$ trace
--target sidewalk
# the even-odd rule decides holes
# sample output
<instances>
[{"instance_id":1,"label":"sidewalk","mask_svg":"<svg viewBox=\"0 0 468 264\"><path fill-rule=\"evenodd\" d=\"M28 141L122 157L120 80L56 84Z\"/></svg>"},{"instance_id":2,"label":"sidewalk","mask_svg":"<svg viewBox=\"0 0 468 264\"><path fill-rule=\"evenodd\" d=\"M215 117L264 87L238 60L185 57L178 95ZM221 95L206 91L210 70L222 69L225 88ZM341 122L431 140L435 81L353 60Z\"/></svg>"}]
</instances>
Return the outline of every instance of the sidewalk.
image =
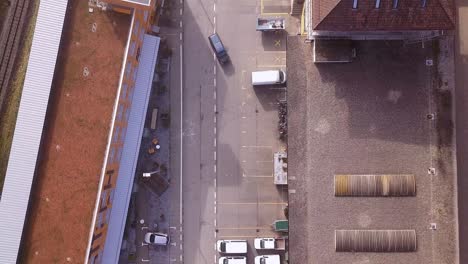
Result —
<instances>
[{"instance_id":1,"label":"sidewalk","mask_svg":"<svg viewBox=\"0 0 468 264\"><path fill-rule=\"evenodd\" d=\"M181 17L179 11L180 3L171 2L166 4L160 23L160 30L161 44L158 56L158 62L155 71L155 80L149 103L146 122L135 183L138 185L135 195L135 206L133 223L135 236L135 263L181 263L182 249L181 243L179 173L176 168L179 154L177 145L178 139L178 122L177 113L172 109L180 107L177 102L179 98L178 91L180 87L180 51L179 46L181 41L179 35L181 31L179 24ZM144 237L147 232L154 232L167 233L170 238L170 243L167 247L148 245L144 242ZM153 110L157 108L158 116L155 130L150 129ZM153 172L150 178L143 178L141 174ZM155 145L161 146L158 150ZM166 116L166 121L161 117Z\"/></svg>"}]
</instances>

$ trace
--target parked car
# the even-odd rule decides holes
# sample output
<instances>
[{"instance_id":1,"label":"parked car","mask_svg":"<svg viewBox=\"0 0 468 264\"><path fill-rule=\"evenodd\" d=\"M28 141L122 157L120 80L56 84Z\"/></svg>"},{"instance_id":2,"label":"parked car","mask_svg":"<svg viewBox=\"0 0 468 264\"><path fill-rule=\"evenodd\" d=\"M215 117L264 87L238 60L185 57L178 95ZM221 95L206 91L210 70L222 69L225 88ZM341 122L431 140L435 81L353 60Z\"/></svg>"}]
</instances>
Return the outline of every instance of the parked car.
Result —
<instances>
[{"instance_id":1,"label":"parked car","mask_svg":"<svg viewBox=\"0 0 468 264\"><path fill-rule=\"evenodd\" d=\"M252 72L252 85L256 86L261 85L269 85L282 84L286 83L286 73L282 70L268 70L266 71L258 71Z\"/></svg>"},{"instance_id":2,"label":"parked car","mask_svg":"<svg viewBox=\"0 0 468 264\"><path fill-rule=\"evenodd\" d=\"M168 235L163 233L157 233L149 232L145 234L144 241L149 244L156 245L166 246L167 245L170 243L170 239Z\"/></svg>"},{"instance_id":3,"label":"parked car","mask_svg":"<svg viewBox=\"0 0 468 264\"><path fill-rule=\"evenodd\" d=\"M246 264L246 257L242 256L224 256L219 258L219 264Z\"/></svg>"},{"instance_id":4,"label":"parked car","mask_svg":"<svg viewBox=\"0 0 468 264\"><path fill-rule=\"evenodd\" d=\"M216 55L216 56L221 64L225 64L229 62L231 60L230 59L226 50L218 34L215 33L215 34L210 35L208 38L211 45Z\"/></svg>"},{"instance_id":5,"label":"parked car","mask_svg":"<svg viewBox=\"0 0 468 264\"><path fill-rule=\"evenodd\" d=\"M255 259L255 264L281 264L280 260L280 256L278 255L264 255L260 256L256 256Z\"/></svg>"},{"instance_id":6,"label":"parked car","mask_svg":"<svg viewBox=\"0 0 468 264\"><path fill-rule=\"evenodd\" d=\"M255 249L262 250L274 249L275 250L285 250L286 246L286 239L284 238L255 238L254 243L254 245Z\"/></svg>"},{"instance_id":7,"label":"parked car","mask_svg":"<svg viewBox=\"0 0 468 264\"><path fill-rule=\"evenodd\" d=\"M217 243L217 248L218 252L222 253L231 254L246 254L247 252L247 241L245 240L218 240Z\"/></svg>"}]
</instances>

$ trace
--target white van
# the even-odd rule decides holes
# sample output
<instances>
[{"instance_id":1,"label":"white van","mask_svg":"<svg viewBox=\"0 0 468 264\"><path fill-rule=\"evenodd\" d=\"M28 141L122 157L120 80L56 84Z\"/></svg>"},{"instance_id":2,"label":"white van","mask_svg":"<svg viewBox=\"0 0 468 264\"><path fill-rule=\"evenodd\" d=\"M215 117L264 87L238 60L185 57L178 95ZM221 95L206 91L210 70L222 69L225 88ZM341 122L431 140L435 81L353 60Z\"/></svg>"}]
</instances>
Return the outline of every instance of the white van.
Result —
<instances>
[{"instance_id":1,"label":"white van","mask_svg":"<svg viewBox=\"0 0 468 264\"><path fill-rule=\"evenodd\" d=\"M259 85L267 85L282 84L286 83L286 74L282 69L278 70L258 71L252 72L252 85L256 86Z\"/></svg>"},{"instance_id":2,"label":"white van","mask_svg":"<svg viewBox=\"0 0 468 264\"><path fill-rule=\"evenodd\" d=\"M222 253L231 254L246 254L247 252L247 241L245 240L218 240L217 243L217 248L218 252Z\"/></svg>"},{"instance_id":3,"label":"white van","mask_svg":"<svg viewBox=\"0 0 468 264\"><path fill-rule=\"evenodd\" d=\"M246 264L246 257L240 256L224 256L219 258L219 264Z\"/></svg>"},{"instance_id":4,"label":"white van","mask_svg":"<svg viewBox=\"0 0 468 264\"><path fill-rule=\"evenodd\" d=\"M260 256L256 256L255 259L255 264L281 264L280 260L280 256L278 255L264 255Z\"/></svg>"}]
</instances>

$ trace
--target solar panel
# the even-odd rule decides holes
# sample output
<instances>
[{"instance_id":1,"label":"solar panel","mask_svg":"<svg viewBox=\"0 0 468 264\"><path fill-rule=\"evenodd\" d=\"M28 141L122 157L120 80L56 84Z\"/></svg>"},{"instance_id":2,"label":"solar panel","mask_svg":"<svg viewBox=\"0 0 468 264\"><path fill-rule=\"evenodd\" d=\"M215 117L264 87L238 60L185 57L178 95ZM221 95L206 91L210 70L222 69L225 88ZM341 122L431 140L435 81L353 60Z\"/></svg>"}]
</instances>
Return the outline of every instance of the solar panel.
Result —
<instances>
[{"instance_id":1,"label":"solar panel","mask_svg":"<svg viewBox=\"0 0 468 264\"><path fill-rule=\"evenodd\" d=\"M397 196L416 196L416 183L414 175L335 175L335 196L372 196L376 197Z\"/></svg>"},{"instance_id":2,"label":"solar panel","mask_svg":"<svg viewBox=\"0 0 468 264\"><path fill-rule=\"evenodd\" d=\"M336 252L413 252L417 250L416 230L335 230L335 248Z\"/></svg>"}]
</instances>

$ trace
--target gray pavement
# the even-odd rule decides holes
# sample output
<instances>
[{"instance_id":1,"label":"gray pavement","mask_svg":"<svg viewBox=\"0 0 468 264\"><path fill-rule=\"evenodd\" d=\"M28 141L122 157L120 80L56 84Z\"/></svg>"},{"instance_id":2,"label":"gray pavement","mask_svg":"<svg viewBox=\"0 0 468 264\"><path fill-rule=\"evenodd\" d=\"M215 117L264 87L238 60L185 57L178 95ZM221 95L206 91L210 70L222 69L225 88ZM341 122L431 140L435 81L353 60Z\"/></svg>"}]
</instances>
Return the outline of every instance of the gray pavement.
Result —
<instances>
[{"instance_id":1,"label":"gray pavement","mask_svg":"<svg viewBox=\"0 0 468 264\"><path fill-rule=\"evenodd\" d=\"M273 186L272 164L273 152L286 148L278 139L277 125L278 119L276 100L285 98L285 89L280 87L265 87L253 89L250 83L250 73L256 69L285 68L285 34L276 34L264 35L255 31L255 20L258 14L270 10L289 12L289 1L258 1L244 0L236 1L188 0L184 2L183 27L184 31L183 42L184 61L183 76L183 158L182 162L183 188L183 207L184 263L217 263L218 255L215 249L215 240L220 239L247 239L251 244L256 236L278 236L272 232L271 223L277 219L284 219L283 210L287 202L287 190ZM230 65L222 67L218 64L206 38L215 31L219 34L227 49L232 61ZM253 263L254 252L252 243L249 248L248 263Z\"/></svg>"},{"instance_id":2,"label":"gray pavement","mask_svg":"<svg viewBox=\"0 0 468 264\"><path fill-rule=\"evenodd\" d=\"M466 191L468 188L468 165L467 161L468 157L468 145L465 143L468 136L468 121L466 118L468 111L468 92L467 88L468 82L468 32L466 26L468 23L468 2L461 0L456 0L456 10L458 17L458 21L456 33L455 50L456 96L456 109L457 117L456 121L457 151L458 187L458 203L460 256L459 263L468 263L468 192Z\"/></svg>"}]
</instances>

